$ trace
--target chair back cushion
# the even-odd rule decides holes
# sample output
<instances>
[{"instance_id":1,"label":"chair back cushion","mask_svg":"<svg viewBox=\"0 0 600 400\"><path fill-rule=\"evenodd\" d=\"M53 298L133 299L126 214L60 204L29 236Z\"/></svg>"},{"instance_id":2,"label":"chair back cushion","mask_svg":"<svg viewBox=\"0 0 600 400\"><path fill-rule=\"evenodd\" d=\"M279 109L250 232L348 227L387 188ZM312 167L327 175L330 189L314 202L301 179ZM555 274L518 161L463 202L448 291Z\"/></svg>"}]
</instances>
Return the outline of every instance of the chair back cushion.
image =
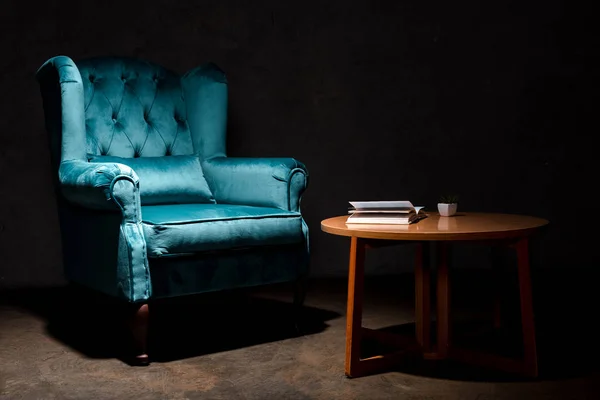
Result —
<instances>
[{"instance_id":1,"label":"chair back cushion","mask_svg":"<svg viewBox=\"0 0 600 400\"><path fill-rule=\"evenodd\" d=\"M83 60L77 63L84 87L85 115L87 138L87 154L123 157L155 157L173 155L188 155L194 152L179 75L162 67L146 61L119 57L104 57Z\"/></svg>"},{"instance_id":2,"label":"chair back cushion","mask_svg":"<svg viewBox=\"0 0 600 400\"><path fill-rule=\"evenodd\" d=\"M77 63L82 79L84 91L87 152L89 162L115 162L130 166L140 178L140 192L142 204L147 205L178 203L215 203L214 198L204 177L200 160L194 153L191 133L188 125L183 93L179 75L158 65L142 60L120 57L103 57L83 60Z\"/></svg>"},{"instance_id":3,"label":"chair back cushion","mask_svg":"<svg viewBox=\"0 0 600 400\"><path fill-rule=\"evenodd\" d=\"M124 164L132 168L139 177L140 196L142 205L152 205L182 203L215 203L213 195L204 177L200 161L198 157L194 155L128 158L109 156L95 156L91 155L87 157L90 162L103 162Z\"/></svg>"}]
</instances>

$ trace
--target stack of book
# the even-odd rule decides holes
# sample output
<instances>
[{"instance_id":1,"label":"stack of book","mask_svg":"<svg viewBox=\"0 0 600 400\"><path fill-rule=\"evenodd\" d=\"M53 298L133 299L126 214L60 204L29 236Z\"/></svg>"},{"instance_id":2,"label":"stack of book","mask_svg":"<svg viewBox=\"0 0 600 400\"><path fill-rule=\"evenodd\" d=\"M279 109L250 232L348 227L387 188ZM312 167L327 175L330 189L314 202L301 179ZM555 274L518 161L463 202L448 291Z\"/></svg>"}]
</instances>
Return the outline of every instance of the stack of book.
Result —
<instances>
[{"instance_id":1,"label":"stack of book","mask_svg":"<svg viewBox=\"0 0 600 400\"><path fill-rule=\"evenodd\" d=\"M422 210L424 207L416 207L409 201L350 201L350 206L348 211L349 215L345 224L393 224L406 225L411 224L427 216Z\"/></svg>"}]
</instances>

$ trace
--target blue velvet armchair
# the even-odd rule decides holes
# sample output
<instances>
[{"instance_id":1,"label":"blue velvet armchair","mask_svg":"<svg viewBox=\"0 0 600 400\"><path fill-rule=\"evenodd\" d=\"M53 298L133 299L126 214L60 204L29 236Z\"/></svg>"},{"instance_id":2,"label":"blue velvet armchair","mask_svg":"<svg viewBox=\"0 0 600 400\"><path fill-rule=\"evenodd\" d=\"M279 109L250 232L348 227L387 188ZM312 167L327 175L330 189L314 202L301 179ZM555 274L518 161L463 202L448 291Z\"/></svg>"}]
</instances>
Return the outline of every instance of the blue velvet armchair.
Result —
<instances>
[{"instance_id":1,"label":"blue velvet armchair","mask_svg":"<svg viewBox=\"0 0 600 400\"><path fill-rule=\"evenodd\" d=\"M145 337L149 302L154 299L283 282L301 282L307 277L309 256L308 229L300 211L301 197L307 185L308 175L305 165L292 158L233 158L226 155L226 131L228 86L225 74L215 64L207 63L180 75L152 63L131 58L107 57L74 61L65 55L47 60L36 73L41 92L54 172L62 240L65 275L68 280L134 304L133 330L139 360L147 360ZM301 288L296 294L296 303L301 302L304 294Z\"/></svg>"}]
</instances>

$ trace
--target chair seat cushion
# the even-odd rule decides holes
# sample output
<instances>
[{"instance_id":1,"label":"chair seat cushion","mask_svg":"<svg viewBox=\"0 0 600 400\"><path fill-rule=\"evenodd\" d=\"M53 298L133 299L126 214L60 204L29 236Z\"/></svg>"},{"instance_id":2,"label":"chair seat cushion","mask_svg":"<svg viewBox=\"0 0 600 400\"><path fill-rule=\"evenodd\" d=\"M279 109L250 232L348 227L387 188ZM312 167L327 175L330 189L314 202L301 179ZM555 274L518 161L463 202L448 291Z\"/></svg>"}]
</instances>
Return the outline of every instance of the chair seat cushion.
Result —
<instances>
[{"instance_id":1,"label":"chair seat cushion","mask_svg":"<svg viewBox=\"0 0 600 400\"><path fill-rule=\"evenodd\" d=\"M142 206L142 218L148 257L159 257L167 255L175 255L258 246L299 243L304 240L301 214L274 208L221 204L175 204L171 205L162 205Z\"/></svg>"}]
</instances>

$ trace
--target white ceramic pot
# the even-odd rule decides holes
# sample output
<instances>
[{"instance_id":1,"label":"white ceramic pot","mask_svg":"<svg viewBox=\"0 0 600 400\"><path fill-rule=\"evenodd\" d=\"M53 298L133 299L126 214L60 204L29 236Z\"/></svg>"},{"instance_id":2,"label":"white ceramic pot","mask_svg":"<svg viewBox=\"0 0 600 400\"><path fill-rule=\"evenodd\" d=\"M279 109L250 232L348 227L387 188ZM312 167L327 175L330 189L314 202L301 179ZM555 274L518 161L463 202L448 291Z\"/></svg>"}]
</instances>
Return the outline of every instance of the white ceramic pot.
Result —
<instances>
[{"instance_id":1,"label":"white ceramic pot","mask_svg":"<svg viewBox=\"0 0 600 400\"><path fill-rule=\"evenodd\" d=\"M445 217L451 216L455 214L457 210L457 203L438 203L438 209L440 216L447 216Z\"/></svg>"}]
</instances>

